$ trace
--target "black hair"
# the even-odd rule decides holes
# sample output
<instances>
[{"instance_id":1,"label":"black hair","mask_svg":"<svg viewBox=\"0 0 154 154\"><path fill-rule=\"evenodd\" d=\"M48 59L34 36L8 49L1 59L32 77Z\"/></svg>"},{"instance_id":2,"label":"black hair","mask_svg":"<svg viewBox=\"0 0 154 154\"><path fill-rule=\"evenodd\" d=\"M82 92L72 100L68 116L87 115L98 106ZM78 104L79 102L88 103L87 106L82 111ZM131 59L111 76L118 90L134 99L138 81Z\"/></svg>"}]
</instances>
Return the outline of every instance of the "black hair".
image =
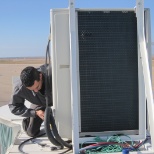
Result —
<instances>
[{"instance_id":1,"label":"black hair","mask_svg":"<svg viewBox=\"0 0 154 154\"><path fill-rule=\"evenodd\" d=\"M31 87L34 83L35 80L39 81L40 79L40 72L35 68L31 66L27 66L29 67L24 68L21 73L20 75L20 79L21 79L23 85L27 87Z\"/></svg>"}]
</instances>

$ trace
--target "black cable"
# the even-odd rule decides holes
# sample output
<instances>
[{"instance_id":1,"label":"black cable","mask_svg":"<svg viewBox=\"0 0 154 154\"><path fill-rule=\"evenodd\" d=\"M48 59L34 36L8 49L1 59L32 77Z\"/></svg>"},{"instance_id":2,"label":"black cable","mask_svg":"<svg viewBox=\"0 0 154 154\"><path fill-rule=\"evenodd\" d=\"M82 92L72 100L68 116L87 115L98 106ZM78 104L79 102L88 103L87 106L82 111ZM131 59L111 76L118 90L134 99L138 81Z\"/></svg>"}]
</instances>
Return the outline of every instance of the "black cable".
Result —
<instances>
[{"instance_id":1,"label":"black cable","mask_svg":"<svg viewBox=\"0 0 154 154\"><path fill-rule=\"evenodd\" d=\"M47 133L43 133L43 134L38 135L28 139L24 141L18 146L18 150L23 154L28 154L22 150L21 147L26 143L31 140L36 139L34 138L38 138L46 134Z\"/></svg>"},{"instance_id":2,"label":"black cable","mask_svg":"<svg viewBox=\"0 0 154 154\"><path fill-rule=\"evenodd\" d=\"M49 100L48 98L50 94L51 96L51 91L50 91L52 87L48 87L52 85L52 82L50 80L52 79L48 80L50 79L48 78L52 76L51 72L51 68L50 68L51 66L50 61L51 63L50 58L50 41L49 39L46 51L46 57L45 64L46 68L45 81L45 92L46 106L44 118L44 125L45 131L49 140L50 140L50 142L57 146L60 146L62 150L63 146L63 145L60 144L55 138L53 134L53 133L50 122L49 109L50 109L49 104Z\"/></svg>"},{"instance_id":3,"label":"black cable","mask_svg":"<svg viewBox=\"0 0 154 154\"><path fill-rule=\"evenodd\" d=\"M62 147L60 148L63 149L63 145L58 142L55 138L53 134L53 126L51 126L50 115L49 115L51 108L50 107L46 107L45 112L44 121L44 125L45 131L47 135L47 136L51 143L57 146L58 146Z\"/></svg>"},{"instance_id":4,"label":"black cable","mask_svg":"<svg viewBox=\"0 0 154 154\"><path fill-rule=\"evenodd\" d=\"M45 84L45 91L46 107L44 121L44 125L46 133L41 134L34 137L28 139L24 141L18 146L18 150L23 154L27 154L21 148L23 145L29 141L42 136L46 134L47 134L48 139L55 145L59 147L59 149L63 149L63 146L65 146L69 148L67 151L63 152L64 154L72 149L72 145L61 139L61 138L58 133L54 118L53 119L52 110L49 106L49 101L48 97L50 93L49 89L53 88L52 87L48 87L52 85L51 79L49 80L48 81L48 77L51 77L51 73L50 54L50 41L49 39L46 51L46 58L45 63L46 67Z\"/></svg>"},{"instance_id":5,"label":"black cable","mask_svg":"<svg viewBox=\"0 0 154 154\"><path fill-rule=\"evenodd\" d=\"M45 128L47 133L47 135L48 137L50 133L50 140L53 144L57 146L61 146L62 149L63 146L59 143L58 142L54 137L52 134L52 132L47 131L46 126ZM18 147L18 149L21 153L26 154L26 152L22 151L21 147L26 143L29 141L38 137L40 137L46 134L46 133L43 133L43 134L30 138L21 143ZM49 59L49 67L50 65L50 58L49 49L50 41L48 41L48 43L46 51L46 61L45 65L46 63L46 69L47 67L47 56ZM46 83L44 84L48 85L48 88L50 84L51 86L51 83L48 84L47 81L49 82L46 78L45 81ZM47 95L49 94L46 94L46 102L48 102L48 98ZM48 125L46 124L51 122L48 122L47 122L46 120L44 121L45 125ZM46 103L47 108L48 107L48 103ZM48 75L46 74L46 76L50 76ZM48 73L50 73L49 70ZM48 90L45 91L48 92Z\"/></svg>"},{"instance_id":6,"label":"black cable","mask_svg":"<svg viewBox=\"0 0 154 154\"><path fill-rule=\"evenodd\" d=\"M64 146L70 148L68 149L72 149L72 145L62 139L59 134L55 123L55 120L52 113L52 109L50 108L48 108L48 116L49 118L47 119L50 119L50 123L52 126L53 133L57 141L63 145Z\"/></svg>"},{"instance_id":7,"label":"black cable","mask_svg":"<svg viewBox=\"0 0 154 154\"><path fill-rule=\"evenodd\" d=\"M52 76L51 72L50 55L50 39L48 42L46 53L46 62L45 60L46 69L45 86L46 103L45 116L44 123L45 123L44 127L45 125L45 130L48 138L54 145L61 146L63 149L63 146L68 147L70 149L72 149L72 145L66 142L62 139L58 133L54 118L52 113L52 109L49 107L47 106L49 106L49 102L47 101L49 101L48 96L51 95L49 89L49 88L52 89L48 86L52 85L52 82L48 80L48 77ZM47 64L48 62L49 64L49 65Z\"/></svg>"}]
</instances>

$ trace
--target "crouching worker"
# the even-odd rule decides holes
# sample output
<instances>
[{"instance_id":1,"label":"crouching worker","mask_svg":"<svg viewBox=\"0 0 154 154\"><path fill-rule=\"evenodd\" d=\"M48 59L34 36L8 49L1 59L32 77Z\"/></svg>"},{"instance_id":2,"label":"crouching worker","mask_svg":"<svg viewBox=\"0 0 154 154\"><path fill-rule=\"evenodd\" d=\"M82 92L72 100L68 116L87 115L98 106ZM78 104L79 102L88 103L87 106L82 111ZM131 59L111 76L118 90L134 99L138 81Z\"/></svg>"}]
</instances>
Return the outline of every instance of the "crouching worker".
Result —
<instances>
[{"instance_id":1,"label":"crouching worker","mask_svg":"<svg viewBox=\"0 0 154 154\"><path fill-rule=\"evenodd\" d=\"M27 134L28 136L33 137L38 135L39 134L41 125L44 119L44 113L46 105L45 94L45 80L46 76L45 71L46 70L45 65L43 65L38 68L37 69L31 66L24 68L21 73L19 81L17 81L14 87L14 91L11 100L9 104L10 111L14 114L20 116L25 117L27 117L23 119L22 124L23 129ZM25 105L25 100L28 100L31 104L30 108L27 108ZM50 94L49 101L49 106L53 105L52 104L52 97ZM52 85L48 84L48 85L51 92L51 89Z\"/></svg>"}]
</instances>

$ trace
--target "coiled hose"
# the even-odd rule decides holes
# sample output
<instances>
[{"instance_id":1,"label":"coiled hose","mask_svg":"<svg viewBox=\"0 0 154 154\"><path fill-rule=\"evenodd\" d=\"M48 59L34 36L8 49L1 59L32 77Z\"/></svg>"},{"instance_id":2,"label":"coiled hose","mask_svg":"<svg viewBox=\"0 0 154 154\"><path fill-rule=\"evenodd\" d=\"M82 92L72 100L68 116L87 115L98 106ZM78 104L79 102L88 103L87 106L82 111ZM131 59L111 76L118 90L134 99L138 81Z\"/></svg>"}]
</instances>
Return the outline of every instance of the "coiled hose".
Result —
<instances>
[{"instance_id":1,"label":"coiled hose","mask_svg":"<svg viewBox=\"0 0 154 154\"><path fill-rule=\"evenodd\" d=\"M64 147L62 146L68 147L66 148L72 149L72 145L68 143L61 138L59 134L56 126L54 117L53 116L51 107L49 107L49 98L48 100L49 95L51 95L50 91L48 90L53 88L51 87L52 88L48 87L52 85L52 82L50 81L52 76L51 70L50 57L50 39L48 42L46 53L46 60L45 62L46 68L45 85L46 89L45 87L46 103L46 107L45 111L44 124L45 130L48 138L54 145L59 146L62 148Z\"/></svg>"}]
</instances>

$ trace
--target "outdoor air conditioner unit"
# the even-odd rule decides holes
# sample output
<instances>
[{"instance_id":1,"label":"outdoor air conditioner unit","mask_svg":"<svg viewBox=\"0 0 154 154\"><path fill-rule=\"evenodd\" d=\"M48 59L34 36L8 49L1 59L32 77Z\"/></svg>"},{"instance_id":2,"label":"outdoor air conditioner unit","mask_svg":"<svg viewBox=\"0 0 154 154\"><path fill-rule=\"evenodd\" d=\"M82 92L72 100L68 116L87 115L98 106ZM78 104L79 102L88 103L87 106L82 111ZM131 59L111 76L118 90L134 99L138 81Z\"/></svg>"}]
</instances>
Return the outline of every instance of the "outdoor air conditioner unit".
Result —
<instances>
[{"instance_id":1,"label":"outdoor air conditioner unit","mask_svg":"<svg viewBox=\"0 0 154 154\"><path fill-rule=\"evenodd\" d=\"M77 132L81 138L87 136L103 136L117 134L121 134L130 135L134 139L144 139L146 135L146 101L145 90L141 57L138 47L137 24L135 9L75 9L76 15L75 21L76 27L76 43L77 55L76 53L77 66L74 71L77 73L78 79L77 77L78 104L78 109L76 113L71 113L71 101L70 52L69 9L51 9L51 45L52 49L51 53L53 81L53 100L55 112L55 118L59 133L61 137L72 138L72 115L77 114L79 118L78 125L79 132ZM145 30L147 47L149 52L149 62L151 67L151 57L150 48L148 44L150 41L150 30L149 26L150 24L149 9L145 9Z\"/></svg>"}]
</instances>

